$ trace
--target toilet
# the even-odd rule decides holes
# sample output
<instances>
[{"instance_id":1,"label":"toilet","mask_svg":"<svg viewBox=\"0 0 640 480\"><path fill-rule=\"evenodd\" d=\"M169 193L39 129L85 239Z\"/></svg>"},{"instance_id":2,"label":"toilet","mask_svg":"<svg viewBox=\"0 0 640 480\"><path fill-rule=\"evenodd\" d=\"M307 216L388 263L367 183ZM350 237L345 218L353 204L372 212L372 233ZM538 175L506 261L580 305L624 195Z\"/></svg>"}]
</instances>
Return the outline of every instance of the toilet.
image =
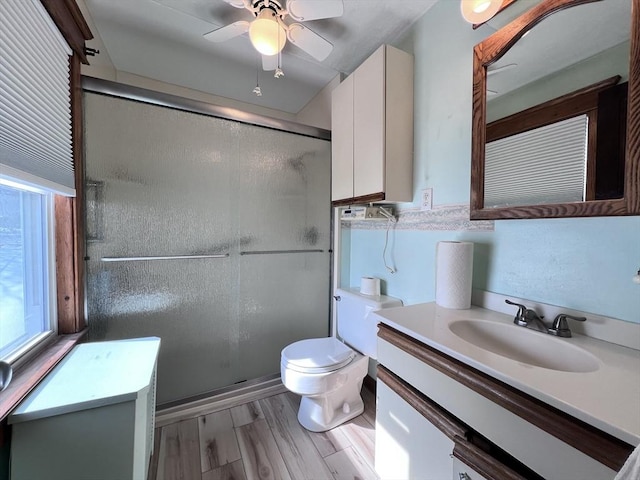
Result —
<instances>
[{"instance_id":1,"label":"toilet","mask_svg":"<svg viewBox=\"0 0 640 480\"><path fill-rule=\"evenodd\" d=\"M403 305L400 300L382 295L370 296L359 293L357 289L336 289L337 329L340 340L334 337L308 339L295 342L284 348L281 353L281 379L286 388L302 397L298 414L298 421L306 429L315 432L322 432L333 428L361 414L365 408L360 393L363 380L368 371L369 358L377 359L377 321L370 313L376 310Z\"/></svg>"}]
</instances>

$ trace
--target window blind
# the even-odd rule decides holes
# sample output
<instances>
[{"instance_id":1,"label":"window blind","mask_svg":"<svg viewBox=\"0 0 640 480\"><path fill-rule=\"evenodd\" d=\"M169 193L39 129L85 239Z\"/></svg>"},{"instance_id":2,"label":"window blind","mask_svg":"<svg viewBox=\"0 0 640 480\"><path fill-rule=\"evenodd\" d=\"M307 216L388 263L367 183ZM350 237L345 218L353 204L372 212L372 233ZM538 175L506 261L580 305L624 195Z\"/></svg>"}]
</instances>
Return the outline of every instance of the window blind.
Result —
<instances>
[{"instance_id":1,"label":"window blind","mask_svg":"<svg viewBox=\"0 0 640 480\"><path fill-rule=\"evenodd\" d=\"M72 144L69 57L72 51L39 0L1 0L0 8L0 174L18 170L33 183L39 183L41 187L66 195L75 195Z\"/></svg>"},{"instance_id":2,"label":"window blind","mask_svg":"<svg viewBox=\"0 0 640 480\"><path fill-rule=\"evenodd\" d=\"M524 205L573 202L583 200L585 196L588 118L585 114L488 143L485 152L485 207Z\"/></svg>"}]
</instances>

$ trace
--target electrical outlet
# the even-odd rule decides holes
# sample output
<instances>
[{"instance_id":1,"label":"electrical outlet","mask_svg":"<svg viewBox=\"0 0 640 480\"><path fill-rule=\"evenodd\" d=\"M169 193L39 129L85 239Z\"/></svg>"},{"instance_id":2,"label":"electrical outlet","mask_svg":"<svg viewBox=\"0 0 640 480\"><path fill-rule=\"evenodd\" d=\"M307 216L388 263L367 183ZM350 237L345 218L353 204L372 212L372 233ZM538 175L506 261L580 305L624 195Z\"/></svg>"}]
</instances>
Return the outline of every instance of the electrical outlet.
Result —
<instances>
[{"instance_id":1,"label":"electrical outlet","mask_svg":"<svg viewBox=\"0 0 640 480\"><path fill-rule=\"evenodd\" d=\"M425 211L430 210L432 209L433 199L433 189L431 188L427 188L422 190L421 210Z\"/></svg>"}]
</instances>

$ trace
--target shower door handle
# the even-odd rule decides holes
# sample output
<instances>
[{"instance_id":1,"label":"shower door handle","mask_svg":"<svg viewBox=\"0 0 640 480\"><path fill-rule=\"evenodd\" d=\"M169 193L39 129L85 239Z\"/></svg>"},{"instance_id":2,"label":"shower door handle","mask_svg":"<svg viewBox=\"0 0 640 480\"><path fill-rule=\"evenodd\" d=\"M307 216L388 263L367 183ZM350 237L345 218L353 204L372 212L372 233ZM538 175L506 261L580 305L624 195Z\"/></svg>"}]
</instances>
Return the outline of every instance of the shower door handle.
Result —
<instances>
[{"instance_id":1,"label":"shower door handle","mask_svg":"<svg viewBox=\"0 0 640 480\"><path fill-rule=\"evenodd\" d=\"M299 250L275 250L253 251L241 251L238 253L242 256L249 255L260 255L283 254L290 254L313 253L322 253L325 251L321 249L303 249Z\"/></svg>"},{"instance_id":2,"label":"shower door handle","mask_svg":"<svg viewBox=\"0 0 640 480\"><path fill-rule=\"evenodd\" d=\"M178 255L156 256L143 256L121 257L103 257L99 260L103 262L118 262L141 261L168 260L191 259L203 259L224 258L228 258L230 254L226 253L227 254L213 254L191 255Z\"/></svg>"}]
</instances>

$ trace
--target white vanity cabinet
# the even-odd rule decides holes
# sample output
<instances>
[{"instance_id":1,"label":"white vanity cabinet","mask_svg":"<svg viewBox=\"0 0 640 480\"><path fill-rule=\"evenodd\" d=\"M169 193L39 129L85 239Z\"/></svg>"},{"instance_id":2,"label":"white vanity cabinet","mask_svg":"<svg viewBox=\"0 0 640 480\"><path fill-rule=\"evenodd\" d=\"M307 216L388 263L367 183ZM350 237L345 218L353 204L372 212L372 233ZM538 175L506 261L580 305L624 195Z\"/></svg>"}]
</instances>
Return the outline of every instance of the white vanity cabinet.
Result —
<instances>
[{"instance_id":1,"label":"white vanity cabinet","mask_svg":"<svg viewBox=\"0 0 640 480\"><path fill-rule=\"evenodd\" d=\"M450 478L453 466L452 452L455 444L451 439L417 411L404 399L388 386L385 382L378 380L376 388L377 402L375 452L375 470L381 479L413 479L422 478L445 479ZM429 476L424 476L427 471Z\"/></svg>"},{"instance_id":2,"label":"white vanity cabinet","mask_svg":"<svg viewBox=\"0 0 640 480\"><path fill-rule=\"evenodd\" d=\"M377 387L376 443L375 468L381 479L421 479L486 480L490 479L511 480L540 479L536 474L494 446L489 447L485 439L481 438L468 426L383 366L378 366Z\"/></svg>"},{"instance_id":3,"label":"white vanity cabinet","mask_svg":"<svg viewBox=\"0 0 640 480\"><path fill-rule=\"evenodd\" d=\"M334 206L377 201L403 202L412 201L413 130L413 57L409 54L384 44L338 86L332 92L332 199Z\"/></svg>"},{"instance_id":4,"label":"white vanity cabinet","mask_svg":"<svg viewBox=\"0 0 640 480\"><path fill-rule=\"evenodd\" d=\"M78 345L60 362L10 416L9 421L12 426L11 451L11 479L16 480L44 479L51 480L103 480L107 479L130 480L146 479L149 460L153 447L155 404L156 361L161 339L151 338L89 343Z\"/></svg>"},{"instance_id":5,"label":"white vanity cabinet","mask_svg":"<svg viewBox=\"0 0 640 480\"><path fill-rule=\"evenodd\" d=\"M464 473L473 480L487 478L568 478L601 480L614 479L616 472L615 468L630 453L629 446L606 434L472 368L382 323L378 335L378 386L380 390L378 410L380 424L376 426L376 444L381 436L382 445L390 444L389 435L401 444L394 449L376 448L376 467L400 460L401 469L410 468L415 463L425 469L419 473L425 478L442 478L441 469L450 464L456 480ZM390 432L383 423L388 422L387 409L395 416L395 411L402 412L410 405L418 409L424 418L444 432L455 445L451 453L458 461L443 457L423 467L424 452L437 443L439 449L446 450L446 442L441 439L435 442L419 436L403 437ZM405 400L405 407L398 407L398 399L391 399L387 391L388 386ZM385 469L378 472L382 478L393 478ZM467 441L472 438L480 438L479 444ZM402 451L407 452L405 458L398 454ZM458 426L458 432L448 424ZM401 475L394 478L412 478Z\"/></svg>"}]
</instances>

